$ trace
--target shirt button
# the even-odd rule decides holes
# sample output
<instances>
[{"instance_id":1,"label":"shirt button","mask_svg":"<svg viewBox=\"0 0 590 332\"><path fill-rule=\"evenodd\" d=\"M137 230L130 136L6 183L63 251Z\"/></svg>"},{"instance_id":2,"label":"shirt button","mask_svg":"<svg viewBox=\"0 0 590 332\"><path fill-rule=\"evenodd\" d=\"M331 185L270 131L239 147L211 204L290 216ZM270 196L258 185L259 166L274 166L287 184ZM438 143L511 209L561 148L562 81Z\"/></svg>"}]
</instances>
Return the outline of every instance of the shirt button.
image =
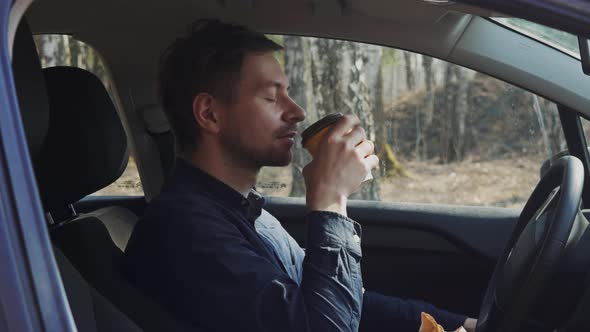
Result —
<instances>
[{"instance_id":1,"label":"shirt button","mask_svg":"<svg viewBox=\"0 0 590 332\"><path fill-rule=\"evenodd\" d=\"M355 234L354 233L353 238L356 243L360 243L360 239L361 240L359 236Z\"/></svg>"},{"instance_id":2,"label":"shirt button","mask_svg":"<svg viewBox=\"0 0 590 332\"><path fill-rule=\"evenodd\" d=\"M241 205L244 206L248 206L248 201L244 199L244 200L241 201Z\"/></svg>"}]
</instances>

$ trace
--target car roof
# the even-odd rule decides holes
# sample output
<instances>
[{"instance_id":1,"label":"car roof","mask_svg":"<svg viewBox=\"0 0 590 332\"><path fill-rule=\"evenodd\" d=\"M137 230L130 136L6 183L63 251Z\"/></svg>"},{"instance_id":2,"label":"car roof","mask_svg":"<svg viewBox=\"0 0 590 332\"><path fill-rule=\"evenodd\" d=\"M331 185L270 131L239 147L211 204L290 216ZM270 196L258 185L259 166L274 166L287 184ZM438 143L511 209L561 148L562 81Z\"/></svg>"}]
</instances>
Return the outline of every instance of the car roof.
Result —
<instances>
[{"instance_id":1,"label":"car roof","mask_svg":"<svg viewBox=\"0 0 590 332\"><path fill-rule=\"evenodd\" d=\"M98 1L55 0L34 2L27 14L33 33L67 33L93 46L103 57L111 71L120 96L133 99L125 105L137 108L148 107L156 104L154 85L158 58L164 48L177 36L181 35L190 23L198 18L214 18L244 24L262 32L338 38L391 46L429 55L481 71L534 92L586 114L590 116L590 77L583 75L579 61L554 49L492 22L482 17L499 15L489 11L458 4L437 5L418 0L297 0L170 0L157 2L108 0Z\"/></svg>"}]
</instances>

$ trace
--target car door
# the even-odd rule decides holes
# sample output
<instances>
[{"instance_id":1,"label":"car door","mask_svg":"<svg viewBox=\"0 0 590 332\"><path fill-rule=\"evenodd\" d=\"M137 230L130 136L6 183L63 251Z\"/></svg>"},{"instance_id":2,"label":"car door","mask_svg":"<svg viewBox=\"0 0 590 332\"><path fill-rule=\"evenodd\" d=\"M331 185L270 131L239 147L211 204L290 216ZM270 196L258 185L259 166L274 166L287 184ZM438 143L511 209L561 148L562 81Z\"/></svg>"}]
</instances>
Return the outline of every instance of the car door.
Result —
<instances>
[{"instance_id":1,"label":"car door","mask_svg":"<svg viewBox=\"0 0 590 332\"><path fill-rule=\"evenodd\" d=\"M27 5L24 1L9 1L1 0L0 5L0 21L4 23L0 29L0 127L0 331L75 331L72 317L52 252L36 188L27 145L20 118L10 54L13 38L22 13ZM15 45L19 42L17 35Z\"/></svg>"},{"instance_id":2,"label":"car door","mask_svg":"<svg viewBox=\"0 0 590 332\"><path fill-rule=\"evenodd\" d=\"M349 206L349 216L363 226L362 244L363 252L362 270L365 288L398 297L424 300L451 311L463 313L476 317L478 313L480 304L495 263L518 217L518 210L497 208L449 206L448 205L404 204L364 201L350 201ZM305 246L305 209L300 202L287 198L271 198L266 208L276 216L301 244Z\"/></svg>"}]
</instances>

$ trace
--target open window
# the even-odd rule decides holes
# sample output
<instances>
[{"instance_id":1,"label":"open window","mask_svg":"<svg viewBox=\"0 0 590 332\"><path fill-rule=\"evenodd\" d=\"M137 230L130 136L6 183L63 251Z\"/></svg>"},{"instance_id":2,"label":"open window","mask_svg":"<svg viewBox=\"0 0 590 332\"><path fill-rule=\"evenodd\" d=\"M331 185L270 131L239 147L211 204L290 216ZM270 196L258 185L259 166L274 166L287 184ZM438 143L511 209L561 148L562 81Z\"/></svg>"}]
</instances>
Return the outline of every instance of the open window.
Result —
<instances>
[{"instance_id":1,"label":"open window","mask_svg":"<svg viewBox=\"0 0 590 332\"><path fill-rule=\"evenodd\" d=\"M539 169L543 161L566 148L565 140L556 105L550 101L527 91L484 74L441 60L420 54L381 46L331 39L290 36L273 36L274 40L283 44L285 50L277 55L290 79L291 96L307 113L305 121L298 125L302 129L327 114L337 112L357 114L368 135L374 142L381 162L380 169L373 172L375 179L351 198L356 199L398 202L448 204L521 208L539 179ZM310 161L310 157L297 141L292 164L284 168L268 167L262 170L257 189L268 195L299 197L305 197L305 188L301 170Z\"/></svg>"}]
</instances>

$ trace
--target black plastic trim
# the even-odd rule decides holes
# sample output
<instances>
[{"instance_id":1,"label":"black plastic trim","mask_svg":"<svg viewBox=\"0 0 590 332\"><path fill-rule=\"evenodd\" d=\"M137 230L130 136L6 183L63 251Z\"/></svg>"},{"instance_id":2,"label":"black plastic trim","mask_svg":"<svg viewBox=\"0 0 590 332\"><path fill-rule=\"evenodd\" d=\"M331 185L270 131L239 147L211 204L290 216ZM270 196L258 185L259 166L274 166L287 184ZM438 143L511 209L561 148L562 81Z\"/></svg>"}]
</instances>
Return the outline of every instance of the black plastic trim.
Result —
<instances>
[{"instance_id":1,"label":"black plastic trim","mask_svg":"<svg viewBox=\"0 0 590 332\"><path fill-rule=\"evenodd\" d=\"M578 35L590 37L590 5L587 1L581 0L569 0L565 1L545 0L454 0L458 2L470 4L483 8L526 19L541 24L552 27Z\"/></svg>"},{"instance_id":2,"label":"black plastic trim","mask_svg":"<svg viewBox=\"0 0 590 332\"><path fill-rule=\"evenodd\" d=\"M441 239L440 244L448 243L452 245L444 247L450 251L455 251L459 250L464 253L486 259L494 260L502 253L504 246L511 234L520 213L519 209L426 204L408 203L397 203L373 201L361 201L351 200L348 205L348 216L362 224L364 230L380 227L396 230L396 234L422 234L427 233ZM265 208L279 219L290 232L293 227L304 226L306 210L304 200L300 198L289 198L269 197Z\"/></svg>"}]
</instances>

